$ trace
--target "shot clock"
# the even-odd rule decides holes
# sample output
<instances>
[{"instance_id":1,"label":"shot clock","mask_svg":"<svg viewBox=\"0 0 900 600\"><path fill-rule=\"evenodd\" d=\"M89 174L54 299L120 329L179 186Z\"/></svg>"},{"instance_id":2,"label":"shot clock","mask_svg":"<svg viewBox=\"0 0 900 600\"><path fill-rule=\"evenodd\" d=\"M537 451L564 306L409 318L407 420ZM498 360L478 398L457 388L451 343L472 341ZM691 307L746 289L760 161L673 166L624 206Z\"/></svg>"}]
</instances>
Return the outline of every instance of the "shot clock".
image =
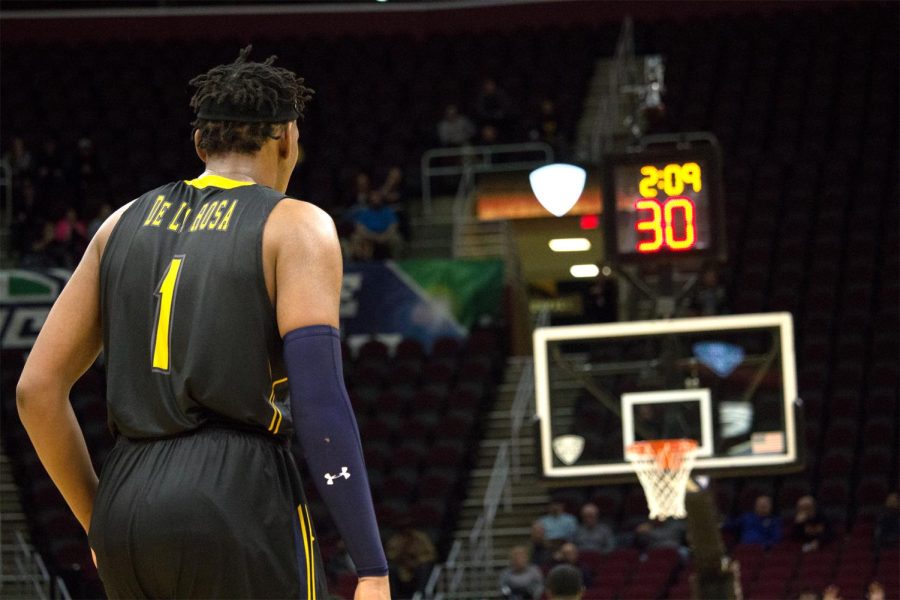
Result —
<instances>
[{"instance_id":1,"label":"shot clock","mask_svg":"<svg viewBox=\"0 0 900 600\"><path fill-rule=\"evenodd\" d=\"M607 244L607 257L618 262L717 258L724 259L725 249L723 230L720 154L714 138L704 137L693 142L646 145L634 152L606 156L603 167L603 218Z\"/></svg>"}]
</instances>

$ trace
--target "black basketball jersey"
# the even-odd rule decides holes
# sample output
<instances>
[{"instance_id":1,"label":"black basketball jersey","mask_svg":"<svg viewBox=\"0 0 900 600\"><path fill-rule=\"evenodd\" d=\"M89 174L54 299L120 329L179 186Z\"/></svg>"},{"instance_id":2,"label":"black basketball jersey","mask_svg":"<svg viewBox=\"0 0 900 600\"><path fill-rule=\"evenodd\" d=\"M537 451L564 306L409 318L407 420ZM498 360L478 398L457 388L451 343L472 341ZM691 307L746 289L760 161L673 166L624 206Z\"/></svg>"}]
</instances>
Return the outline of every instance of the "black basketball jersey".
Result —
<instances>
[{"instance_id":1,"label":"black basketball jersey","mask_svg":"<svg viewBox=\"0 0 900 600\"><path fill-rule=\"evenodd\" d=\"M270 212L285 195L260 185L231 180L215 175L206 175L195 180L173 182L142 195L123 214L111 234L102 257L100 279L109 418L112 429L130 438L168 436L190 431L211 421L229 422L260 429L275 435L291 435L287 379L275 312L266 290L262 260L262 233Z\"/></svg>"}]
</instances>

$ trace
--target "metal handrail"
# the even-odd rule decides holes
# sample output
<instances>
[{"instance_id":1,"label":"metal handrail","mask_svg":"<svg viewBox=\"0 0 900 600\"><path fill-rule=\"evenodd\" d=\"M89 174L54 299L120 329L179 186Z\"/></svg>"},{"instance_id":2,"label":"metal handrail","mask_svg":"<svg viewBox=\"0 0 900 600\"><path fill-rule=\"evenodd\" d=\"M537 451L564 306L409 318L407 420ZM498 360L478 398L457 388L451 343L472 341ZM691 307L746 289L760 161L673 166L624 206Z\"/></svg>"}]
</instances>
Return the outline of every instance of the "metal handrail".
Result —
<instances>
[{"instance_id":1,"label":"metal handrail","mask_svg":"<svg viewBox=\"0 0 900 600\"><path fill-rule=\"evenodd\" d=\"M421 164L423 214L428 215L432 214L432 204L431 181L433 177L465 175L471 177L478 173L515 171L531 169L539 165L554 162L554 152L551 146L543 142L529 142L514 144L503 144L480 146L465 146L450 148L434 148L422 153ZM446 158L459 159L457 164L434 166L433 161ZM534 156L530 159L516 158L522 154Z\"/></svg>"},{"instance_id":2,"label":"metal handrail","mask_svg":"<svg viewBox=\"0 0 900 600\"><path fill-rule=\"evenodd\" d=\"M25 539L22 531L16 531L16 541L17 547L14 562L24 584L29 588L27 593L43 600L50 598L51 584L49 573L42 558Z\"/></svg>"},{"instance_id":3,"label":"metal handrail","mask_svg":"<svg viewBox=\"0 0 900 600\"><path fill-rule=\"evenodd\" d=\"M534 407L534 388L533 359L529 357L523 361L524 365L518 382L515 396L510 411L510 417L511 421L510 430L511 460L512 476L515 481L519 481L521 476L520 460L521 430L526 417L530 413L529 408Z\"/></svg>"}]
</instances>

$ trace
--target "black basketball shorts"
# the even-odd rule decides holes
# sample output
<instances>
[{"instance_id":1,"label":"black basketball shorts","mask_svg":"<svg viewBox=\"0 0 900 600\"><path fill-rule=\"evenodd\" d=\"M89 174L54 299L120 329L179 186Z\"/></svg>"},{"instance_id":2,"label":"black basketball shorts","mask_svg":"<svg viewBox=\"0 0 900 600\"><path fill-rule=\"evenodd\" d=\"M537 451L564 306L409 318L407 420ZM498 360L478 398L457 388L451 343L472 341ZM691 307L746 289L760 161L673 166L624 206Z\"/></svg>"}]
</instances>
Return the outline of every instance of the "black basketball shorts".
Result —
<instances>
[{"instance_id":1,"label":"black basketball shorts","mask_svg":"<svg viewBox=\"0 0 900 600\"><path fill-rule=\"evenodd\" d=\"M328 598L325 575L296 465L287 447L257 434L229 429L207 427L183 436L145 441L120 438L103 467L88 537L97 557L100 576L109 598Z\"/></svg>"}]
</instances>

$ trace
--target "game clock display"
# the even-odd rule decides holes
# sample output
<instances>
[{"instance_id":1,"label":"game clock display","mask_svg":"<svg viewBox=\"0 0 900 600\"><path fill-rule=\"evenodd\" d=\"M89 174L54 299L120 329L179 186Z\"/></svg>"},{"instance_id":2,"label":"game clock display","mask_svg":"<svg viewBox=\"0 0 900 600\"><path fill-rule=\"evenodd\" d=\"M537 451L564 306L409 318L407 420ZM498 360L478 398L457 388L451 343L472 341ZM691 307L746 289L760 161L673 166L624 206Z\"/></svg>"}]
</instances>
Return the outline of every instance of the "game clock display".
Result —
<instances>
[{"instance_id":1,"label":"game clock display","mask_svg":"<svg viewBox=\"0 0 900 600\"><path fill-rule=\"evenodd\" d=\"M657 259L702 258L724 258L724 241L722 233L721 178L719 154L714 144L662 149L644 149L631 153L608 156L604 162L604 195L603 210L608 256L617 261L645 261Z\"/></svg>"}]
</instances>

